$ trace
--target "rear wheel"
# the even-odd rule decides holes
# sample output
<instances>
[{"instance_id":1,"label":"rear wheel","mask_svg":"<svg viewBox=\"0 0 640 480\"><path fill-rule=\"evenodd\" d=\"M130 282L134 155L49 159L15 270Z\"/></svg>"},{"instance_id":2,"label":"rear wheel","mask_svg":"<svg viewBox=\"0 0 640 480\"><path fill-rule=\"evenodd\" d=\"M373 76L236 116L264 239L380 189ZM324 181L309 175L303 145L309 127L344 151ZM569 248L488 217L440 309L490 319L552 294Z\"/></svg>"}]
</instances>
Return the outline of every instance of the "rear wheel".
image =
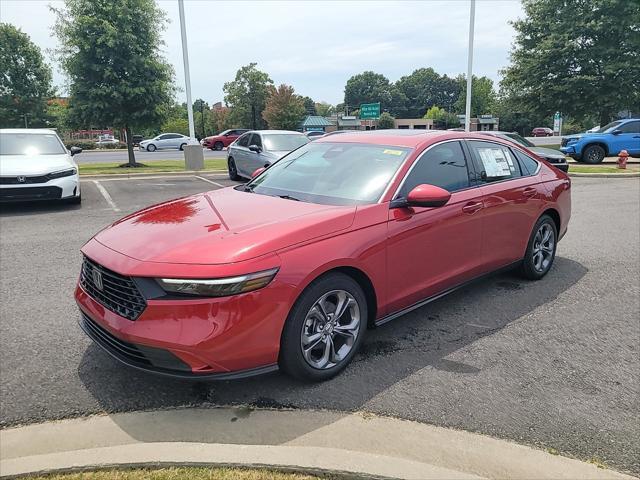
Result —
<instances>
[{"instance_id":1,"label":"rear wheel","mask_svg":"<svg viewBox=\"0 0 640 480\"><path fill-rule=\"evenodd\" d=\"M583 151L582 160L586 163L590 164L594 164L601 163L604 158L606 153L603 147L599 145L590 145Z\"/></svg>"},{"instance_id":2,"label":"rear wheel","mask_svg":"<svg viewBox=\"0 0 640 480\"><path fill-rule=\"evenodd\" d=\"M156 146L153 144L149 144L148 146L147 144L146 150L149 152L154 152L156 150Z\"/></svg>"},{"instance_id":3,"label":"rear wheel","mask_svg":"<svg viewBox=\"0 0 640 480\"><path fill-rule=\"evenodd\" d=\"M554 221L549 215L543 215L536 223L533 229L521 267L521 273L526 279L536 280L540 279L546 275L550 269L555 258L558 232Z\"/></svg>"},{"instance_id":4,"label":"rear wheel","mask_svg":"<svg viewBox=\"0 0 640 480\"><path fill-rule=\"evenodd\" d=\"M232 180L237 181L241 179L241 178L238 174L237 168L234 159L230 157L228 160L228 170L229 178Z\"/></svg>"},{"instance_id":5,"label":"rear wheel","mask_svg":"<svg viewBox=\"0 0 640 480\"><path fill-rule=\"evenodd\" d=\"M188 144L184 143L180 145L179 150L182 151L184 150L184 147Z\"/></svg>"},{"instance_id":6,"label":"rear wheel","mask_svg":"<svg viewBox=\"0 0 640 480\"><path fill-rule=\"evenodd\" d=\"M307 381L322 381L330 379L342 371L350 362L363 341L367 323L367 304L365 295L358 283L349 276L335 272L320 278L307 287L295 304L288 317L282 334L279 363L281 369L286 373L296 378Z\"/></svg>"},{"instance_id":7,"label":"rear wheel","mask_svg":"<svg viewBox=\"0 0 640 480\"><path fill-rule=\"evenodd\" d=\"M224 146L222 142L218 141L214 143L214 147L213 149L217 151L221 151L222 150Z\"/></svg>"}]
</instances>

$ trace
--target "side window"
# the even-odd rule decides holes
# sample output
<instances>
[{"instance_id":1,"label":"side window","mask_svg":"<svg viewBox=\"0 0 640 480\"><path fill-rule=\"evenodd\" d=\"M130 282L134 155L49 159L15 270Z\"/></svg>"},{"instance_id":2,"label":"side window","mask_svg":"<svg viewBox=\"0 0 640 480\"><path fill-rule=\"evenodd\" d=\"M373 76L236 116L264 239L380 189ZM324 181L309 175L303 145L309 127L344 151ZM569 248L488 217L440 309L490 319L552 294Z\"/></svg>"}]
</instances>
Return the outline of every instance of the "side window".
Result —
<instances>
[{"instance_id":1,"label":"side window","mask_svg":"<svg viewBox=\"0 0 640 480\"><path fill-rule=\"evenodd\" d=\"M640 121L633 121L625 124L618 129L623 133L640 133Z\"/></svg>"},{"instance_id":2,"label":"side window","mask_svg":"<svg viewBox=\"0 0 640 480\"><path fill-rule=\"evenodd\" d=\"M244 135L240 137L237 141L238 146L247 147L249 146L249 140L251 136L251 134L244 134Z\"/></svg>"},{"instance_id":3,"label":"side window","mask_svg":"<svg viewBox=\"0 0 640 480\"><path fill-rule=\"evenodd\" d=\"M479 174L480 180L487 183L521 177L521 172L519 166L516 160L508 147L491 142L477 141L469 141L470 146L473 153L476 170Z\"/></svg>"},{"instance_id":4,"label":"side window","mask_svg":"<svg viewBox=\"0 0 640 480\"><path fill-rule=\"evenodd\" d=\"M523 170L523 175L533 175L537 170L539 165L537 161L529 156L518 150L514 150L517 157Z\"/></svg>"},{"instance_id":5,"label":"side window","mask_svg":"<svg viewBox=\"0 0 640 480\"><path fill-rule=\"evenodd\" d=\"M163 134L158 137L159 140L163 140L171 138L169 134Z\"/></svg>"},{"instance_id":6,"label":"side window","mask_svg":"<svg viewBox=\"0 0 640 480\"><path fill-rule=\"evenodd\" d=\"M452 192L469 187L469 178L465 156L460 143L456 141L434 146L421 156L408 175L398 195L405 198L412 189L421 184L429 184L438 186Z\"/></svg>"},{"instance_id":7,"label":"side window","mask_svg":"<svg viewBox=\"0 0 640 480\"><path fill-rule=\"evenodd\" d=\"M261 138L259 134L254 133L253 135L252 133L252 138L250 142L250 145L255 145L261 148L262 150L262 142Z\"/></svg>"}]
</instances>

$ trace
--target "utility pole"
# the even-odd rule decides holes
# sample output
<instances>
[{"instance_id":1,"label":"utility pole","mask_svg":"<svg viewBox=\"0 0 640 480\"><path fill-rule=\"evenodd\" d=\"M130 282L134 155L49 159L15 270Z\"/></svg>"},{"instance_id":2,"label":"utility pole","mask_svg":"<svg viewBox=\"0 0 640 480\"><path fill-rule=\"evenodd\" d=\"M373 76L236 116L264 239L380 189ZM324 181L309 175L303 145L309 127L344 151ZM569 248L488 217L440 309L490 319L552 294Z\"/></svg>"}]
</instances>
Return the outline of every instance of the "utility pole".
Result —
<instances>
[{"instance_id":1,"label":"utility pole","mask_svg":"<svg viewBox=\"0 0 640 480\"><path fill-rule=\"evenodd\" d=\"M24 119L25 129L29 128L28 127L28 125L27 118L29 114L28 113L24 113L23 115Z\"/></svg>"},{"instance_id":2,"label":"utility pole","mask_svg":"<svg viewBox=\"0 0 640 480\"><path fill-rule=\"evenodd\" d=\"M178 0L181 32L182 47L184 68L185 78L185 82L187 101L188 120L189 126L189 133L191 141L195 141L195 131L192 100L191 95L190 75L188 54L187 41L185 26L184 0Z\"/></svg>"},{"instance_id":3,"label":"utility pole","mask_svg":"<svg viewBox=\"0 0 640 480\"><path fill-rule=\"evenodd\" d=\"M475 0L471 0L470 9L469 36L468 53L467 83L466 92L465 124L465 131L470 132L471 99L472 91L472 72L473 54L474 32L475 10Z\"/></svg>"}]
</instances>

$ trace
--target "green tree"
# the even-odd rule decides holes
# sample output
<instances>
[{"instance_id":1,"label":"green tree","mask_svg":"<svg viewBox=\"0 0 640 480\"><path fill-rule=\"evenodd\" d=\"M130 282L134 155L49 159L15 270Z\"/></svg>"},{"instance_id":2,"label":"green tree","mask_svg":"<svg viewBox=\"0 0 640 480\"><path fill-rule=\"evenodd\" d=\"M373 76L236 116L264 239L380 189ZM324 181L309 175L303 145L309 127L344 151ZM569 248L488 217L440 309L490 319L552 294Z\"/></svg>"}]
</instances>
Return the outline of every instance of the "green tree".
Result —
<instances>
[{"instance_id":1,"label":"green tree","mask_svg":"<svg viewBox=\"0 0 640 480\"><path fill-rule=\"evenodd\" d=\"M44 62L41 50L30 40L29 36L12 25L5 23L0 23L0 127L24 127L26 117L28 124L35 126L44 126L47 118L47 100L53 93L51 85L51 69Z\"/></svg>"},{"instance_id":2,"label":"green tree","mask_svg":"<svg viewBox=\"0 0 640 480\"><path fill-rule=\"evenodd\" d=\"M566 0L561 2L556 0L523 0L525 18L514 22L516 36L511 55L511 65L503 71L504 76L501 85L508 96L525 110L548 116L560 111L578 119L597 114L600 124L605 126L618 111L627 109L636 111L640 109L640 3L636 0Z\"/></svg>"},{"instance_id":3,"label":"green tree","mask_svg":"<svg viewBox=\"0 0 640 480\"><path fill-rule=\"evenodd\" d=\"M292 86L283 84L276 88L271 86L263 113L263 117L270 129L295 130L299 128L301 123L305 116L306 112L303 98L295 94Z\"/></svg>"},{"instance_id":4,"label":"green tree","mask_svg":"<svg viewBox=\"0 0 640 480\"><path fill-rule=\"evenodd\" d=\"M173 95L173 70L161 55L162 41L160 35L166 24L166 15L153 0L122 0L118 2L87 0L66 0L64 8L51 8L56 14L55 30L61 46L58 52L62 66L70 79L69 121L78 126L107 125L126 130L129 166L137 166L132 143L132 131L159 125L166 118ZM141 19L154 19L147 22Z\"/></svg>"},{"instance_id":5,"label":"green tree","mask_svg":"<svg viewBox=\"0 0 640 480\"><path fill-rule=\"evenodd\" d=\"M223 108L225 109L213 110L211 114L212 130L213 134L218 134L223 131L232 128L238 128L238 125L233 122L233 116L229 108Z\"/></svg>"},{"instance_id":6,"label":"green tree","mask_svg":"<svg viewBox=\"0 0 640 480\"><path fill-rule=\"evenodd\" d=\"M484 114L491 114L496 106L496 94L493 87L493 81L486 77L480 77L472 76L471 117L477 117ZM460 86L460 92L459 97L454 106L454 110L462 114L466 113L466 76L461 74L456 79Z\"/></svg>"},{"instance_id":7,"label":"green tree","mask_svg":"<svg viewBox=\"0 0 640 480\"><path fill-rule=\"evenodd\" d=\"M358 108L364 103L375 103L380 102L382 107L387 108L393 99L391 93L392 87L388 79L383 75L370 71L365 72L352 76L347 82L345 88L345 103L351 111Z\"/></svg>"},{"instance_id":8,"label":"green tree","mask_svg":"<svg viewBox=\"0 0 640 480\"><path fill-rule=\"evenodd\" d=\"M175 117L169 119L163 123L161 128L162 132L175 133L179 133L185 135L189 135L189 128L188 119Z\"/></svg>"},{"instance_id":9,"label":"green tree","mask_svg":"<svg viewBox=\"0 0 640 480\"><path fill-rule=\"evenodd\" d=\"M335 113L335 107L334 107L330 104L326 102L320 102L315 104L317 115L325 117L328 117Z\"/></svg>"},{"instance_id":10,"label":"green tree","mask_svg":"<svg viewBox=\"0 0 640 480\"><path fill-rule=\"evenodd\" d=\"M201 99L197 99L193 102L194 122L195 134L198 139L201 139L213 133L212 131L211 116L211 111L208 103Z\"/></svg>"},{"instance_id":11,"label":"green tree","mask_svg":"<svg viewBox=\"0 0 640 480\"><path fill-rule=\"evenodd\" d=\"M433 106L427 110L423 118L428 119L432 119L436 128L441 129L445 129L455 127L459 127L460 123L457 115L451 113L444 109L437 106Z\"/></svg>"},{"instance_id":12,"label":"green tree","mask_svg":"<svg viewBox=\"0 0 640 480\"><path fill-rule=\"evenodd\" d=\"M69 131L70 129L68 121L68 106L65 102L55 99L53 99L48 102L46 111L47 121L47 126L56 129L58 133L63 134Z\"/></svg>"},{"instance_id":13,"label":"green tree","mask_svg":"<svg viewBox=\"0 0 640 480\"><path fill-rule=\"evenodd\" d=\"M305 95L302 99L305 107L305 111L307 115L318 115L316 107L316 103L310 97L306 96Z\"/></svg>"},{"instance_id":14,"label":"green tree","mask_svg":"<svg viewBox=\"0 0 640 480\"><path fill-rule=\"evenodd\" d=\"M406 115L410 118L422 118L427 109L435 105L440 105L446 110L451 111L460 94L460 85L458 81L446 75L441 76L432 68L420 68L411 73L410 75L401 77L395 84L395 88L398 90L399 94L405 97L405 103Z\"/></svg>"},{"instance_id":15,"label":"green tree","mask_svg":"<svg viewBox=\"0 0 640 480\"><path fill-rule=\"evenodd\" d=\"M377 124L377 129L393 129L395 126L395 119L392 115L387 112L383 112L380 116L380 117Z\"/></svg>"},{"instance_id":16,"label":"green tree","mask_svg":"<svg viewBox=\"0 0 640 480\"><path fill-rule=\"evenodd\" d=\"M224 84L223 89L225 96L225 102L232 110L232 115L233 121L245 127L249 127L253 129L261 129L264 125L262 114L265 107L266 100L269 93L269 87L274 84L268 74L257 69L257 63L250 63L249 65L241 67L236 74L235 80Z\"/></svg>"}]
</instances>

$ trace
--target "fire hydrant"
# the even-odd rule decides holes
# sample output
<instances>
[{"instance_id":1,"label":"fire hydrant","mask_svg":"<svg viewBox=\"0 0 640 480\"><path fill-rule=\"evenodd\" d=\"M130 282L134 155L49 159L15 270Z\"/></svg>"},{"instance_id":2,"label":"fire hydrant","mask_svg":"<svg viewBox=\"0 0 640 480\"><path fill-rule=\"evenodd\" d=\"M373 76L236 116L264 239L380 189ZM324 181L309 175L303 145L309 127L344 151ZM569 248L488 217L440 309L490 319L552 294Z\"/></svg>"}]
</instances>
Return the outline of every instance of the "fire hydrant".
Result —
<instances>
[{"instance_id":1,"label":"fire hydrant","mask_svg":"<svg viewBox=\"0 0 640 480\"><path fill-rule=\"evenodd\" d=\"M618 169L626 169L627 167L627 160L629 156L628 152L626 150L622 150L621 152L620 150L619 156L617 162Z\"/></svg>"}]
</instances>

